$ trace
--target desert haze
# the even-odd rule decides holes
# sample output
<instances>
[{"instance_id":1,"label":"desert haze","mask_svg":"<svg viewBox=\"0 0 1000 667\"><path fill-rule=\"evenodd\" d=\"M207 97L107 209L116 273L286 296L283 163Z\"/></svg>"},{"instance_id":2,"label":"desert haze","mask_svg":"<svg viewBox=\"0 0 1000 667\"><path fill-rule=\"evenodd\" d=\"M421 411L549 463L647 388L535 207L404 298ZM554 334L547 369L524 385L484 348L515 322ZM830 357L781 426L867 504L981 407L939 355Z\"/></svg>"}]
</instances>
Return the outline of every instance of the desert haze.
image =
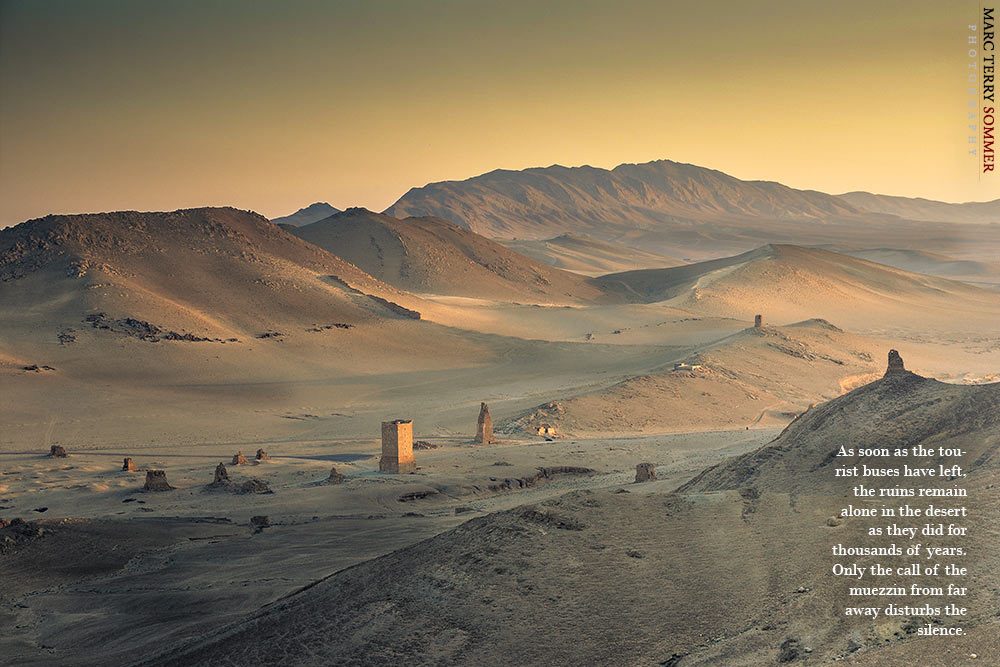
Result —
<instances>
[{"instance_id":1,"label":"desert haze","mask_svg":"<svg viewBox=\"0 0 1000 667\"><path fill-rule=\"evenodd\" d=\"M959 664L971 653L997 665L1000 631L996 519L1000 506L1000 200L960 205L855 192L834 196L665 160L606 169L550 166L414 187L383 213L317 203L275 220L230 206L45 216L0 230L0 628L0 662L15 665L756 665L785 663L866 665ZM963 637L918 637L912 617L846 620L847 583L829 575L829 544L864 540L864 522L836 517L854 482L833 477L831 453L841 444L888 446L944 443L967 450L970 594ZM411 430L415 471L407 472Z\"/></svg>"}]
</instances>

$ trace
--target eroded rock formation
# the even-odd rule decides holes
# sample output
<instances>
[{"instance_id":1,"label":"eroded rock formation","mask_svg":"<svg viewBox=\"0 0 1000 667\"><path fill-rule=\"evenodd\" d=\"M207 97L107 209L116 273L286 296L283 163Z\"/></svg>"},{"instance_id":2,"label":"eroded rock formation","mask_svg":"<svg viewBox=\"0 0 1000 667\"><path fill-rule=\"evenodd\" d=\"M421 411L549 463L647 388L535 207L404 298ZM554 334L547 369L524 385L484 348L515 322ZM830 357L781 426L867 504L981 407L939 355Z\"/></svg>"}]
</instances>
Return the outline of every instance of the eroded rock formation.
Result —
<instances>
[{"instance_id":1,"label":"eroded rock formation","mask_svg":"<svg viewBox=\"0 0 1000 667\"><path fill-rule=\"evenodd\" d=\"M232 458L232 465L247 465L250 463L245 456L242 451L238 451Z\"/></svg>"},{"instance_id":2,"label":"eroded rock formation","mask_svg":"<svg viewBox=\"0 0 1000 667\"><path fill-rule=\"evenodd\" d=\"M55 458L64 458L68 456L68 455L64 447L60 445L51 445L49 456Z\"/></svg>"},{"instance_id":3,"label":"eroded rock formation","mask_svg":"<svg viewBox=\"0 0 1000 667\"><path fill-rule=\"evenodd\" d=\"M264 449L260 448L257 451L257 452L255 457L257 461L262 461L271 459L267 452Z\"/></svg>"},{"instance_id":4,"label":"eroded rock formation","mask_svg":"<svg viewBox=\"0 0 1000 667\"><path fill-rule=\"evenodd\" d=\"M331 484L339 484L344 482L346 478L343 474L339 472L335 466L331 468L331 471L327 481Z\"/></svg>"},{"instance_id":5,"label":"eroded rock formation","mask_svg":"<svg viewBox=\"0 0 1000 667\"><path fill-rule=\"evenodd\" d=\"M134 461L131 457L124 457L122 471L126 471L131 472L137 471L138 469Z\"/></svg>"},{"instance_id":6,"label":"eroded rock formation","mask_svg":"<svg viewBox=\"0 0 1000 667\"><path fill-rule=\"evenodd\" d=\"M755 314L754 327L759 329L762 325L762 316L761 314L757 314L756 316Z\"/></svg>"},{"instance_id":7,"label":"eroded rock formation","mask_svg":"<svg viewBox=\"0 0 1000 667\"><path fill-rule=\"evenodd\" d=\"M215 469L214 476L213 485L223 485L229 483L230 479L226 468L223 462L220 462Z\"/></svg>"}]
</instances>

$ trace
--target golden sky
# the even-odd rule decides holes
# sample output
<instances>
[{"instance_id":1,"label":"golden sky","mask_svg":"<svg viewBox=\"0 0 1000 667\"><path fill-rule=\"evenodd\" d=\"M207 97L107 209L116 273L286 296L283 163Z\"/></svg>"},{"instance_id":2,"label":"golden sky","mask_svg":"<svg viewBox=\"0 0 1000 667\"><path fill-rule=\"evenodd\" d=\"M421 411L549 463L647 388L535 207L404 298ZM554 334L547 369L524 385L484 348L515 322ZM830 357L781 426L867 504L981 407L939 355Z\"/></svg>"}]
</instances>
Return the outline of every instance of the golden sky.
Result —
<instances>
[{"instance_id":1,"label":"golden sky","mask_svg":"<svg viewBox=\"0 0 1000 667\"><path fill-rule=\"evenodd\" d=\"M604 167L663 158L715 168L745 179L763 179L834 193L857 190L957 201L996 199L998 179L978 180L977 162L966 155L967 24L978 21L979 5L962 0L647 2L422 0L331 2L232 0L104 1L0 0L0 226L49 213L130 209L164 210L203 205L233 205L276 217L316 201L383 210L411 187L438 180L462 179L497 168L587 164Z\"/></svg>"}]
</instances>

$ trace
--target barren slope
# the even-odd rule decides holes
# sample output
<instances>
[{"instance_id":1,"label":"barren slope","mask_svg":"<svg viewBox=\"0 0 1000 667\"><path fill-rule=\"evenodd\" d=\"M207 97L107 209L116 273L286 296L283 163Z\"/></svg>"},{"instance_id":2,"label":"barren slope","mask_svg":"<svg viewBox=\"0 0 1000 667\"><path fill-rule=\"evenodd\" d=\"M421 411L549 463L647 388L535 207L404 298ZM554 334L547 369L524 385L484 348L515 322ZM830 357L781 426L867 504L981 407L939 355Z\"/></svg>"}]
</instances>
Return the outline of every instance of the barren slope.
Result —
<instances>
[{"instance_id":1,"label":"barren slope","mask_svg":"<svg viewBox=\"0 0 1000 667\"><path fill-rule=\"evenodd\" d=\"M674 361L667 362L659 371L634 377L607 386L556 399L503 421L499 429L511 433L535 433L541 424L554 425L559 433L574 437L594 437L624 434L741 428L785 423L817 401L829 399L856 385L876 378L877 363L872 359L883 355L878 343L845 332L824 321L814 320L784 327L748 328L710 345L696 347L677 359L689 365L674 371Z\"/></svg>"},{"instance_id":2,"label":"barren slope","mask_svg":"<svg viewBox=\"0 0 1000 667\"><path fill-rule=\"evenodd\" d=\"M851 481L834 477L833 467L867 464L871 467L884 467L885 458L866 456L836 457L841 445L862 449L923 446L936 452L932 457L909 456L904 462L911 466L948 466L956 457L941 456L938 447L944 445L966 451L962 464L965 473L975 476L982 474L996 475L1000 461L1000 383L975 386L950 385L906 371L886 376L836 399L812 408L789 425L777 439L760 449L711 468L683 487L683 491L708 491L753 486L766 490L816 494L838 494L848 490ZM865 485L877 487L899 485L900 478L864 479ZM950 480L933 479L937 483L948 484Z\"/></svg>"}]
</instances>

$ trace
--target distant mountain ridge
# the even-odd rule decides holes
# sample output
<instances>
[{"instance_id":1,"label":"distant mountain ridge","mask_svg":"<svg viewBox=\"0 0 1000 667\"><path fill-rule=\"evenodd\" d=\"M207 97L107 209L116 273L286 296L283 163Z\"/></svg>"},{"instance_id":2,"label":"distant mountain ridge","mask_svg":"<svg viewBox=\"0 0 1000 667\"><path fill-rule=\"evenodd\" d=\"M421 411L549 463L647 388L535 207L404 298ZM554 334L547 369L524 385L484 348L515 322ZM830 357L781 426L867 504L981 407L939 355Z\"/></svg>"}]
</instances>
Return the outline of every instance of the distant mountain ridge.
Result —
<instances>
[{"instance_id":1,"label":"distant mountain ridge","mask_svg":"<svg viewBox=\"0 0 1000 667\"><path fill-rule=\"evenodd\" d=\"M340 212L340 210L325 202L316 202L289 215L272 219L272 223L280 225L301 226L310 224Z\"/></svg>"},{"instance_id":2,"label":"distant mountain ridge","mask_svg":"<svg viewBox=\"0 0 1000 667\"><path fill-rule=\"evenodd\" d=\"M463 181L440 182L412 189L384 212L395 217L433 215L467 227L483 235L504 238L546 238L569 231L647 228L666 222L762 217L782 219L822 220L833 217L859 217L866 213L834 196L815 191L797 190L772 181L743 181L719 171L666 159L642 164L623 164L608 170L588 166L567 168L559 165L515 171L497 170Z\"/></svg>"},{"instance_id":3,"label":"distant mountain ridge","mask_svg":"<svg viewBox=\"0 0 1000 667\"><path fill-rule=\"evenodd\" d=\"M1000 223L1000 199L984 202L950 203L919 198L912 198L875 194L859 191L838 195L838 198L855 207L877 213L894 215L911 220L937 222L960 222L985 224Z\"/></svg>"}]
</instances>

